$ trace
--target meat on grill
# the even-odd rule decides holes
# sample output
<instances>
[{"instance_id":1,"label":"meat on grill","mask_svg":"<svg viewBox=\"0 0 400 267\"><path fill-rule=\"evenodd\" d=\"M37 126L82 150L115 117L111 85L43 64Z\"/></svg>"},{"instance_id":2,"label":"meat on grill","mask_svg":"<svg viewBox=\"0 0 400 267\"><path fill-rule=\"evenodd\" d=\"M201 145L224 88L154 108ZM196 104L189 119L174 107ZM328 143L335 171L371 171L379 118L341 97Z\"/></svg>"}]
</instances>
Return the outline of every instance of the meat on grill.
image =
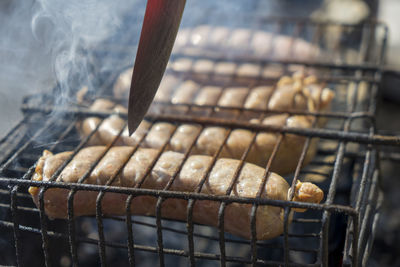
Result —
<instances>
[{"instance_id":1,"label":"meat on grill","mask_svg":"<svg viewBox=\"0 0 400 267\"><path fill-rule=\"evenodd\" d=\"M265 58L270 57L276 59L287 59L308 60L320 55L322 52L320 48L302 39L258 30L253 30L242 28L231 29L224 27L215 27L207 25L201 25L195 28L184 28L179 31L177 37L174 47L174 52L180 52L194 54L198 52L204 53L205 48L223 55L228 53L252 55Z\"/></svg>"},{"instance_id":2,"label":"meat on grill","mask_svg":"<svg viewBox=\"0 0 400 267\"><path fill-rule=\"evenodd\" d=\"M201 88L195 83L191 81L183 82L176 92L188 90L185 94L172 94L172 100L176 103L197 103L201 105L216 105L226 107L244 107L250 109L257 109L286 110L291 109L307 111L320 111L329 110L334 94L330 89L324 88L316 80L314 76L304 77L297 74L292 77L282 77L276 86L276 90L270 86L261 86L251 89L249 93L247 88L228 88L224 89L213 86ZM144 135L148 132L142 146L150 148L159 148L167 143L168 149L179 152L186 152L189 148L191 143L199 136L192 152L196 154L212 155L219 149L228 133L228 129L221 127L202 127L196 124L185 124L178 126L174 134L175 124L164 122L158 122L153 125L144 120L133 135L129 137L127 127L123 132L121 136L117 141L117 145L136 145ZM282 174L293 172L296 167L306 139L302 136L287 133L284 137L272 166L272 171ZM254 144L250 150L246 161L262 166L266 164L279 138L279 133L260 132L256 135ZM231 133L221 153L222 157L240 159L247 148L251 144L254 134L251 130L235 129ZM111 143L125 124L124 120L117 115L112 115L104 120L99 129L88 144L95 145L103 145ZM307 128L312 128L314 117L297 115L279 114L269 116L261 121L254 119L249 121L268 125ZM100 122L100 118L87 118L77 126L83 137L91 133ZM113 103L103 99L97 99L91 107L92 110L124 110L124 106L118 105L113 108ZM305 165L309 162L315 154L317 139L314 138L306 154ZM165 97L164 91L174 87L164 83L159 89L158 96ZM225 111L227 117L234 118L234 111ZM317 124L323 125L326 120L321 118Z\"/></svg>"},{"instance_id":3,"label":"meat on grill","mask_svg":"<svg viewBox=\"0 0 400 267\"><path fill-rule=\"evenodd\" d=\"M167 190L185 192L195 192L202 179L207 177L199 192L204 194L220 196L225 195L240 165L240 161L226 158L219 159L211 169L211 157L199 155L191 156L184 161L184 154L169 151L162 153L158 159L158 151L154 149L139 148L133 155L133 147L124 146L111 148L100 161L84 182L88 184L117 186L122 187L139 187L149 189L163 190L182 164L182 168ZM62 171L55 181L69 183L76 183L105 152L106 146L95 146L82 149ZM259 205L256 214L256 238L260 240L273 238L283 233L283 209L277 206ZM252 204L229 203L226 207L224 218L224 230L235 235L249 239L251 238L250 219ZM256 197L265 175L265 169L245 162L232 189L228 195L232 196L254 198ZM54 172L71 156L72 152L65 152L53 155L50 151L44 151L38 162L33 179L37 181L49 181ZM67 201L69 190L61 188L48 188L44 194L44 205L46 214L53 218L67 218ZM214 226L218 226L218 211L220 207L220 202L208 200L196 200L193 210L193 222ZM265 198L277 200L288 200L289 184L277 174L269 172L268 179L262 189L261 198ZM74 216L91 215L96 214L96 198L99 192L91 191L78 191L74 197L73 208ZM187 221L187 199L166 198L162 204L161 217ZM104 197L102 204L102 215L122 215L126 213L125 202L128 195L108 192ZM323 193L315 184L299 182L295 188L293 200L312 203L319 203L323 198ZM157 198L150 196L135 196L132 201L131 210L132 214L149 215L155 215L155 209ZM37 206L39 188L35 187L30 187L29 191ZM155 160L156 162L150 173L146 176L146 169L150 168ZM115 180L109 180L114 176Z\"/></svg>"}]
</instances>

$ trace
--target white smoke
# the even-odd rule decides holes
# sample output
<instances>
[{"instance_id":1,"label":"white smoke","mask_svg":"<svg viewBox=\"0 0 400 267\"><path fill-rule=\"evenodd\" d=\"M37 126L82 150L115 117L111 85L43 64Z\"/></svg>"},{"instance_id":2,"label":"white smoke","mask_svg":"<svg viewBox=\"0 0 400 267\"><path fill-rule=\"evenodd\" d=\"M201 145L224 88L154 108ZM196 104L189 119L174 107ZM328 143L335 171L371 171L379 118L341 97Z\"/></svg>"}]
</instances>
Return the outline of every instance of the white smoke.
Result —
<instances>
[{"instance_id":1,"label":"white smoke","mask_svg":"<svg viewBox=\"0 0 400 267\"><path fill-rule=\"evenodd\" d=\"M132 8L135 1L117 0L112 1L104 0L73 0L69 1L51 0L38 0L35 6L36 11L32 19L32 31L36 40L42 44L44 50L51 54L51 63L55 80L58 82L60 89L60 96L56 100L56 105L63 105L74 99L70 99L72 95L71 92L76 92L80 83L88 85L90 89L94 89L89 78L89 56L86 52L104 41L109 39L120 29L124 17L128 11L132 11ZM127 35L139 34L136 31L126 32ZM104 60L102 64L108 64Z\"/></svg>"},{"instance_id":2,"label":"white smoke","mask_svg":"<svg viewBox=\"0 0 400 267\"><path fill-rule=\"evenodd\" d=\"M122 22L129 12L131 16L138 16L138 22L143 18L143 10L135 11L134 6L140 1L118 0L70 0L66 1L54 0L8 0L0 2L0 101L1 109L0 136L22 116L19 111L21 96L42 91L49 91L58 83L61 89L56 104L63 104L68 103L71 91L77 82L91 83L88 78L89 66L89 59L86 51L109 39L121 28ZM127 31L126 35L135 36L141 33L132 26L133 31ZM107 64L106 60L101 63ZM105 69L111 66L104 66ZM135 58L131 58L132 63Z\"/></svg>"},{"instance_id":3,"label":"white smoke","mask_svg":"<svg viewBox=\"0 0 400 267\"><path fill-rule=\"evenodd\" d=\"M22 96L42 91L50 91L57 84L59 88L57 102L58 106L74 101L72 92L78 90L81 84L88 85L90 90L96 90L89 77L93 65L89 54L98 48L108 44L126 48L123 55L112 54L105 48L100 56L100 60L94 65L99 73L93 74L101 76L101 72L112 71L120 71L123 66L133 65L136 52L135 47L139 38L145 8L147 1L141 0L1 0L0 6L0 136L21 118L21 114L19 110ZM188 0L182 22L183 27L190 27L206 23L234 26L240 26L244 23L237 15L242 12L252 12L257 9L257 1L231 0Z\"/></svg>"}]
</instances>

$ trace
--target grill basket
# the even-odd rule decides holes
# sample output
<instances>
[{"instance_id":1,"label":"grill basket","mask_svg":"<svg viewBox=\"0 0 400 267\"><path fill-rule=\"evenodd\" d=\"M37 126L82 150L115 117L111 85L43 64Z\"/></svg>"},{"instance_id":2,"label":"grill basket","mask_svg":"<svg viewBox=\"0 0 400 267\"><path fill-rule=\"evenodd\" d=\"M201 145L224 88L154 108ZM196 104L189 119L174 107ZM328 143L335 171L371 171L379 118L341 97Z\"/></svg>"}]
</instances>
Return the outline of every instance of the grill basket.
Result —
<instances>
[{"instance_id":1,"label":"grill basket","mask_svg":"<svg viewBox=\"0 0 400 267\"><path fill-rule=\"evenodd\" d=\"M273 111L250 110L188 104L154 103L158 109L169 110L185 107L186 115L164 112L146 115L150 123L169 122L177 126L187 123L198 123L203 127L217 125L228 129L225 143L233 129L248 129L256 133L262 131L278 133L281 137L275 147L276 153L285 134L304 135L306 139L295 173L284 177L294 185L298 179L312 181L322 188L326 196L322 204L312 204L256 198L211 195L84 184L71 184L31 181L35 164L44 149L54 152L71 151L75 154L83 148L93 134L82 139L76 129L76 123L85 118L95 116L104 119L114 112L94 112L74 102L67 108L59 108L53 101L59 89L25 97L22 107L25 117L0 141L0 186L0 230L2 238L0 264L9 265L32 266L105 265L181 265L185 266L244 265L324 266L341 264L357 266L366 263L372 244L382 195L379 189L379 163L376 145L398 145L398 140L393 137L377 135L374 118L378 97L387 28L380 23L370 22L355 26L327 23L317 23L302 19L264 18L262 24L265 30L302 38L324 49L326 54L308 61L299 61L287 59L259 58L249 55L229 57L216 53L207 52L202 54L178 52L172 56L170 64L184 57L193 60L206 59L218 62L227 60L236 64L251 63L276 70L277 75L250 77L233 75L223 76L222 85L241 85L251 88L259 84L274 85L281 76L299 69L316 73L319 79L336 93L331 112L318 112L274 111L330 119L324 128L315 127L308 129L269 126L247 123L239 118L247 111L262 118ZM285 208L285 226L283 235L269 241L246 240L224 233L223 226L224 211L230 203L252 204L254 221L256 207L267 205ZM99 192L96 204L97 216L71 217L66 220L49 220L44 212L43 197L38 210L26 190L31 185L40 186L42 192L50 188L66 188L71 191L70 200L80 190ZM99 97L112 99L116 104L125 100L112 97L112 85L124 66L113 72L99 70L105 54L119 63L133 48L104 45L86 53L93 60L91 85L100 89L87 97L89 102ZM152 196L158 199L155 217L136 216L106 217L101 214L102 197L108 192L112 192L129 195L128 202L138 196ZM221 203L219 214L219 227L215 228L194 224L191 215L193 205L196 200L212 200ZM162 202L170 198L188 199L188 221L180 222L161 218ZM191 79L202 85L221 84L221 79L211 74L201 75L193 71L181 72L170 69L169 73L184 80ZM312 162L303 168L303 162L311 141L320 138L317 153ZM304 214L296 213L291 224L287 221L291 208L308 208ZM234 121L221 118L217 114L227 111L236 112L237 117ZM213 158L214 164L225 142ZM267 170L274 159L274 153L266 166ZM124 119L128 116L124 113L117 113ZM69 215L74 212L70 204ZM167 149L165 144L159 151Z\"/></svg>"}]
</instances>

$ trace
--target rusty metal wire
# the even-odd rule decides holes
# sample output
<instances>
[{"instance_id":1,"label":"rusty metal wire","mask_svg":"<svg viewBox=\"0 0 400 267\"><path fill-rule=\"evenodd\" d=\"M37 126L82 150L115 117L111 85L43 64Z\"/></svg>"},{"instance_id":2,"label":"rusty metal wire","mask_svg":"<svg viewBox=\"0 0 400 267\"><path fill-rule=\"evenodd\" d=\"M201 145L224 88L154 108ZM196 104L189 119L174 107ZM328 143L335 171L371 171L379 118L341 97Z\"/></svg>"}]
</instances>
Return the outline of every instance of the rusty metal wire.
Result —
<instances>
[{"instance_id":1,"label":"rusty metal wire","mask_svg":"<svg viewBox=\"0 0 400 267\"><path fill-rule=\"evenodd\" d=\"M191 104L173 104L169 102L155 103L166 110L171 107L185 108L186 114L150 114L146 117L152 125L157 122L169 122L175 125L171 137L179 126L185 123L196 123L200 125L200 131L185 152L183 160L174 174L162 190L145 189L141 187L161 155L167 148L169 139L158 150L157 155L134 188L111 186L132 155L143 145L147 133L143 136L122 165L104 185L85 184L85 181L110 148L116 143L124 128L112 140L102 154L76 183L67 184L56 180L62 171L98 131L105 119L114 113L125 119L126 113L94 112L78 105L65 109L54 107L49 96L42 96L50 102L39 105L32 104L28 96L21 109L28 115L0 143L3 147L25 125L38 127L33 135L24 135L25 139L16 148L5 150L8 155L0 165L0 184L7 186L0 191L0 208L11 211L11 220L0 220L0 226L12 230L15 253L15 265L22 265L23 251L20 237L27 233L40 235L43 254L43 264L51 267L54 249L50 244L52 239L68 241L70 259L73 265L80 265L79 246L84 243L96 245L99 253L99 262L105 266L110 262L106 252L110 247L126 250L127 260L131 266L137 265L138 252L156 253L160 267L166 265L166 257L171 255L186 258L189 266L196 266L200 260L210 260L224 266L231 262L256 265L317 266L330 264L331 237L332 217L337 213L347 218L347 228L344 247L340 248L344 255L344 264L357 265L368 257L369 231L378 204L379 190L377 183L379 174L375 144L398 146L400 141L399 137L378 135L374 127L377 87L380 81L380 66L376 64L361 65L319 62L299 62L287 60L262 59L237 56L234 60L238 62L253 62L265 65L281 63L286 74L290 65L301 64L306 68L321 69L324 73L319 78L335 89L355 83L355 90L344 89L347 103L329 112L311 112L291 110L264 110L195 105ZM287 134L302 135L305 139L294 175L290 177L292 192L297 180L308 174L325 176L327 198L323 204L292 202L293 192L287 202L260 197L268 180L271 166L274 161L284 139ZM213 155L205 175L194 192L175 192L169 190L190 155L203 129L208 126L221 126L227 129L223 142ZM249 129L252 133L252 140L242 155L234 177L223 196L202 194L202 188L234 129ZM259 132L275 133L278 138L271 155L267 160L264 176L255 198L236 197L231 194L250 151ZM34 181L30 179L34 171L34 164L42 149L35 148L35 144L42 134L53 129L57 132L46 149L57 152L68 149L74 151L48 181ZM284 233L272 243L256 240L256 216L258 207L267 205L284 208ZM80 191L98 191L94 220L97 228L97 238L79 235L77 227L79 220L74 215L73 203L75 194ZM225 208L232 203L251 204L251 240L238 239L227 235L224 230ZM68 218L63 231L47 218L44 208L44 193L51 188L68 188ZM269 126L248 123L239 117L246 112L256 114L260 120L271 114L283 114L311 116L315 118L313 126L307 129ZM202 234L195 231L199 226L193 221L193 209L196 202L202 200L216 201L220 203L218 215L218 232L211 234ZM336 203L336 196L340 194L340 179L353 180L353 175L342 177L348 160L354 165L363 164L360 177L354 174L355 180L359 182L360 188L354 196L355 203ZM169 226L169 221L161 217L163 202L171 198L187 200L187 219L179 230ZM151 196L157 198L154 223L139 222L132 214L132 200L139 196ZM125 206L126 214L123 218L103 216L102 209L104 195L109 192L127 195ZM318 138L335 146L332 150L320 148L318 156L332 156L315 160L315 165L329 166L326 173L304 168L304 161L311 142ZM105 220L120 222L127 231L127 239L119 243L108 239L104 224ZM306 208L312 211L310 217L294 218L292 224L306 227L313 226L311 232L292 232L289 224L290 210L294 208ZM101 118L100 122L90 134L81 140L74 127L77 122L89 117ZM133 230L137 225L154 229L156 242L153 246L138 243ZM250 77L243 79L234 76L230 78L230 84L276 84L276 78L265 79ZM367 41L360 42L359 48L362 62L372 47L369 36L374 28L365 26L362 30ZM184 237L183 245L178 249L165 247L165 232ZM39 186L39 209L27 204L31 197L25 192L28 186ZM362 108L358 95L360 83L368 83L367 97L369 101L367 108ZM338 122L339 128L316 128L316 121L320 118L329 118ZM218 246L213 252L199 251L196 245L197 238ZM239 245L248 251L248 257L227 253L231 245ZM297 21L292 33L293 37L301 36L307 21ZM62 112L66 116L62 122L54 119L41 120L55 110ZM302 240L313 239L319 246L293 246L296 239ZM324 24L311 24L317 28L312 38L316 44L321 37ZM297 253L303 253L311 257L311 261L297 262L292 255ZM205 81L191 72L184 77L206 84L213 81L212 77ZM280 257L276 259L263 257L263 251L279 251ZM224 60L214 55L190 55L192 59L203 58L217 60ZM228 119L221 119L215 116L219 112L231 112L236 115ZM28 213L37 223L24 221L22 215ZM352 129L356 121L362 121L362 131ZM349 148L351 142L356 144L360 150L355 152ZM199 116L194 110L203 109L205 115ZM281 30L279 21L273 20L278 25L277 32ZM108 97L116 103L122 100ZM177 54L171 60L184 56ZM68 139L75 135L74 142ZM181 75L175 71L172 75Z\"/></svg>"}]
</instances>

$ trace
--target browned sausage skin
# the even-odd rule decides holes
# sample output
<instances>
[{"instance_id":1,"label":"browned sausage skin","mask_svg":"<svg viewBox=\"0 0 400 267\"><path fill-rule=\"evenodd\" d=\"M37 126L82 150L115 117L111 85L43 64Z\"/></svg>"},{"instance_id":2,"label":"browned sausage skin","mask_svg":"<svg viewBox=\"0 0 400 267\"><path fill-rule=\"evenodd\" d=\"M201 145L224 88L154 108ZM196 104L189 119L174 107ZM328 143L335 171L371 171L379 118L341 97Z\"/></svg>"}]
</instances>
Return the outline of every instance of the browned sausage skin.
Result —
<instances>
[{"instance_id":1,"label":"browned sausage skin","mask_svg":"<svg viewBox=\"0 0 400 267\"><path fill-rule=\"evenodd\" d=\"M317 112L329 110L334 94L331 90L322 86L314 76L305 76L300 73L295 73L292 77L286 76L282 77L277 84L275 89L270 86L253 87L245 99L247 88L226 88L222 92L222 88L209 86L199 89L198 85L192 82L185 82L177 89L184 90L184 84L189 86L188 94L179 94L172 98L182 103L187 103L191 101L205 105L215 104L227 107L238 107L243 106L249 109L293 110ZM168 143L168 149L178 152L186 152L193 141L199 136L193 150L195 154L208 155L213 155L222 144L228 131L225 127L206 127L202 130L200 125L192 124L179 125L174 134L175 127L172 123L160 122L156 123L151 127L150 123L144 120L132 137L125 128L117 143L119 145L135 145L147 131L148 133L141 146L151 148L160 148L163 144ZM272 166L271 170L283 175L294 171L296 167L306 139L302 136L290 134L285 134L280 147ZM264 167L270 157L279 136L277 133L262 132L257 134L255 141L245 161ZM231 133L222 151L222 157L240 159L247 148L251 143L254 132L243 129L235 129ZM316 123L314 116L275 114L267 117L258 123L268 125L307 128L311 128L315 124L322 126L327 120L323 118ZM105 119L99 130L89 142L90 145L105 145L110 143L126 123L117 114ZM83 137L89 135L96 127L100 121L98 118L86 118L78 128ZM304 165L309 163L315 154L318 140L314 137L307 152ZM96 109L103 105L104 109L113 109L109 100L97 99L90 109ZM200 90L194 99L192 99L195 90ZM114 110L124 108L117 105ZM213 99L221 95L218 101ZM160 91L160 95L164 94Z\"/></svg>"},{"instance_id":2,"label":"browned sausage skin","mask_svg":"<svg viewBox=\"0 0 400 267\"><path fill-rule=\"evenodd\" d=\"M198 155L190 156L185 162L183 154L169 151L161 154L155 165L142 184L142 188L162 190L181 165L184 165L168 190L184 192L194 192L205 175L208 168L211 163L211 157ZM111 185L126 187L133 187L144 178L145 171L156 159L158 150L141 148L130 157L133 147L112 147L100 161L84 182L88 184L105 185L110 178L122 167L124 161L129 160L118 175ZM200 192L212 195L225 195L239 165L240 161L232 159L222 158L215 163ZM63 170L57 178L57 182L76 183L105 150L105 146L95 146L82 149ZM259 205L256 216L256 225L257 239L269 239L280 235L283 230L283 209L275 206ZM225 231L244 238L251 238L250 219L252 205L248 204L230 203L225 209ZM240 172L234 187L230 195L235 196L252 198L256 196L265 174L265 169L246 162ZM49 188L44 194L44 205L46 214L53 218L67 218L67 201L69 190L58 188ZM48 181L52 175L73 152L65 152L54 155L48 151L44 151L43 156L39 159L33 179L37 181ZM220 203L215 201L199 200L195 202L193 213L193 222L217 227L218 221L218 212ZM270 173L261 194L261 198L280 200L288 200L289 185L282 177L275 173ZM75 216L92 215L96 213L96 198L99 192L91 191L78 191L75 195L73 205ZM106 193L102 203L102 211L104 215L124 215L127 195L115 193ZM162 205L162 217L186 221L187 216L187 201L182 199L166 199ZM294 200L312 203L319 203L323 197L323 193L315 184L299 182L295 189ZM131 208L132 214L149 215L154 215L157 199L150 196L138 196L133 199ZM38 187L30 187L29 191L38 206Z\"/></svg>"}]
</instances>

